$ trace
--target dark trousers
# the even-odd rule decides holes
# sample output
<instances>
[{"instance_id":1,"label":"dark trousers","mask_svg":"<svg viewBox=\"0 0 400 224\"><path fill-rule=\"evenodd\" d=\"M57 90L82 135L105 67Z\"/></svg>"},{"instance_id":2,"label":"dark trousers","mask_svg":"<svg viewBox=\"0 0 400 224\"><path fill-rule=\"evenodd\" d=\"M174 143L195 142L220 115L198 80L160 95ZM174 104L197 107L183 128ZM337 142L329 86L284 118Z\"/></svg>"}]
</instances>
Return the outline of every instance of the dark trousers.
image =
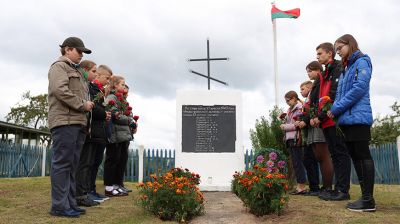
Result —
<instances>
[{"instance_id":1,"label":"dark trousers","mask_svg":"<svg viewBox=\"0 0 400 224\"><path fill-rule=\"evenodd\" d=\"M297 183L301 184L305 184L306 182L306 178L305 169L303 163L303 148L301 147L294 146L294 141L292 140L288 140L287 143L289 153L292 159L293 167L295 174Z\"/></svg>"},{"instance_id":2,"label":"dark trousers","mask_svg":"<svg viewBox=\"0 0 400 224\"><path fill-rule=\"evenodd\" d=\"M91 188L91 179L92 165L94 161L95 152L97 143L85 142L85 143L81 152L80 157L79 163L76 175L76 196L78 197L83 196L90 192Z\"/></svg>"},{"instance_id":3,"label":"dark trousers","mask_svg":"<svg viewBox=\"0 0 400 224\"><path fill-rule=\"evenodd\" d=\"M127 165L129 153L129 146L130 142L128 141L126 142L121 143L121 155L117 170L118 170L118 185L123 186L124 186L123 182L124 180L124 176Z\"/></svg>"},{"instance_id":4,"label":"dark trousers","mask_svg":"<svg viewBox=\"0 0 400 224\"><path fill-rule=\"evenodd\" d=\"M75 199L76 193L76 188L75 175L78 165L80 155L86 135L84 126L80 125L64 125L66 126L61 126L51 129L53 154L51 162L51 191L52 203L51 210L65 210L78 206Z\"/></svg>"},{"instance_id":5,"label":"dark trousers","mask_svg":"<svg viewBox=\"0 0 400 224\"><path fill-rule=\"evenodd\" d=\"M307 146L305 147L304 148L304 159L303 161L305 169L306 169L307 177L309 183L309 187L311 191L318 191L319 189L319 169L318 162L315 157L314 153L311 146Z\"/></svg>"},{"instance_id":6,"label":"dark trousers","mask_svg":"<svg viewBox=\"0 0 400 224\"><path fill-rule=\"evenodd\" d=\"M324 135L328 144L328 148L330 152L334 168L336 184L335 182L335 189L340 191L344 193L348 193L350 187L350 183L351 163L350 156L343 137L342 135L336 132L336 128L337 127L334 126L323 129Z\"/></svg>"},{"instance_id":7,"label":"dark trousers","mask_svg":"<svg viewBox=\"0 0 400 224\"><path fill-rule=\"evenodd\" d=\"M104 185L109 186L116 185L120 185L122 180L121 179L125 170L127 158L127 144L129 147L129 142L122 142L120 143L116 143L108 144L106 147L106 157L104 165ZM121 171L123 166L124 167L124 171ZM125 164L121 164L124 162L125 160Z\"/></svg>"},{"instance_id":8,"label":"dark trousers","mask_svg":"<svg viewBox=\"0 0 400 224\"><path fill-rule=\"evenodd\" d=\"M96 180L98 171L101 164L103 160L105 147L106 147L105 144L101 144L97 143L95 147L94 154L94 160L92 164L91 171L90 190L96 192Z\"/></svg>"}]
</instances>

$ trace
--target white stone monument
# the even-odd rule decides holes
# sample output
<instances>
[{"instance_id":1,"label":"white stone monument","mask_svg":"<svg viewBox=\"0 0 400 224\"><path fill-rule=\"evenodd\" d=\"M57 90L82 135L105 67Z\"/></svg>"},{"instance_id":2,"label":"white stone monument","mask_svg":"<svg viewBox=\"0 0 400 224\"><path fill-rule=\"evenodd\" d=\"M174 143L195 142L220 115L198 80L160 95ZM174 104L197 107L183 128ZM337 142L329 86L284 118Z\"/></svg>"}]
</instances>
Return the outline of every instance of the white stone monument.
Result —
<instances>
[{"instance_id":1,"label":"white stone monument","mask_svg":"<svg viewBox=\"0 0 400 224\"><path fill-rule=\"evenodd\" d=\"M240 91L213 91L208 90L186 91L178 91L176 100L177 123L175 167L187 168L193 172L198 173L201 177L200 189L206 191L230 191L232 176L235 171L240 171L244 170L244 157L242 137L242 96Z\"/></svg>"}]
</instances>

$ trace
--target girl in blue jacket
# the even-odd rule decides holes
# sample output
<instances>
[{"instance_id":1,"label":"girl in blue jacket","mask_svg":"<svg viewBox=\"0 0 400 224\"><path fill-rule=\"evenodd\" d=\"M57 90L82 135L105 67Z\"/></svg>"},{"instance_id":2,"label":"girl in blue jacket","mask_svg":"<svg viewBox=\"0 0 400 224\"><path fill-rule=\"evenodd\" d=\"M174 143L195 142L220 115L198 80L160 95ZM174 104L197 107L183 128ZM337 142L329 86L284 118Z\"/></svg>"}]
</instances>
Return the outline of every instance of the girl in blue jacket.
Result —
<instances>
[{"instance_id":1,"label":"girl in blue jacket","mask_svg":"<svg viewBox=\"0 0 400 224\"><path fill-rule=\"evenodd\" d=\"M370 82L372 71L372 65L369 56L362 53L359 49L357 42L353 36L349 34L345 34L337 39L335 43L335 48L338 54L342 59L344 70L340 78L335 101L328 116L332 118L334 117L338 118L339 125L344 134L345 140L355 168L359 181L362 193L362 197L358 200L347 205L347 209L354 211L375 211L375 202L373 197L374 179L375 170L374 163L369 150L369 142L371 137L371 133L370 129L373 122L370 100Z\"/></svg>"}]
</instances>

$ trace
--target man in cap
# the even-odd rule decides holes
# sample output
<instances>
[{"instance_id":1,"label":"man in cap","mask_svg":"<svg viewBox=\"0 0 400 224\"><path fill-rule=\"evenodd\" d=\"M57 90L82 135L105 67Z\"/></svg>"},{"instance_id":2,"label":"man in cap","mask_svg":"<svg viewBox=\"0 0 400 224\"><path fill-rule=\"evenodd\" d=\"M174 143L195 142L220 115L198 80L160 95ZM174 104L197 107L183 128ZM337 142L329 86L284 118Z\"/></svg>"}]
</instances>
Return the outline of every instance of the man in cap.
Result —
<instances>
[{"instance_id":1,"label":"man in cap","mask_svg":"<svg viewBox=\"0 0 400 224\"><path fill-rule=\"evenodd\" d=\"M85 213L85 210L78 207L75 198L75 173L86 134L86 129L87 121L86 112L91 111L94 104L89 99L87 82L82 69L78 67L83 55L82 53L90 54L91 50L87 49L82 40L76 37L68 37L60 46L62 56L55 62L51 66L48 75L49 82L48 91L48 101L49 105L48 118L48 123L53 142L52 144L53 152L51 163L51 183L52 187L51 192L52 202L50 214L55 216L76 217Z\"/></svg>"}]
</instances>

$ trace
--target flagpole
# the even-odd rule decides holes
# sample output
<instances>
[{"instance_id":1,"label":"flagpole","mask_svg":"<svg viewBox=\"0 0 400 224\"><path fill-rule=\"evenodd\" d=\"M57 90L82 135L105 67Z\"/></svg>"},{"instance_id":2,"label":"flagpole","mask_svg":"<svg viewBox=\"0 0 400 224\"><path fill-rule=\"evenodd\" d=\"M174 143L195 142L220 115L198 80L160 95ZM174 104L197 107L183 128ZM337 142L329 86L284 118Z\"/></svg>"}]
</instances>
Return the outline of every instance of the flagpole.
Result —
<instances>
[{"instance_id":1,"label":"flagpole","mask_svg":"<svg viewBox=\"0 0 400 224\"><path fill-rule=\"evenodd\" d=\"M276 19L274 19L272 20L273 26L273 33L274 51L274 71L275 95L275 104L278 108L279 105L278 94L278 71L277 54L277 43L276 26Z\"/></svg>"}]
</instances>

